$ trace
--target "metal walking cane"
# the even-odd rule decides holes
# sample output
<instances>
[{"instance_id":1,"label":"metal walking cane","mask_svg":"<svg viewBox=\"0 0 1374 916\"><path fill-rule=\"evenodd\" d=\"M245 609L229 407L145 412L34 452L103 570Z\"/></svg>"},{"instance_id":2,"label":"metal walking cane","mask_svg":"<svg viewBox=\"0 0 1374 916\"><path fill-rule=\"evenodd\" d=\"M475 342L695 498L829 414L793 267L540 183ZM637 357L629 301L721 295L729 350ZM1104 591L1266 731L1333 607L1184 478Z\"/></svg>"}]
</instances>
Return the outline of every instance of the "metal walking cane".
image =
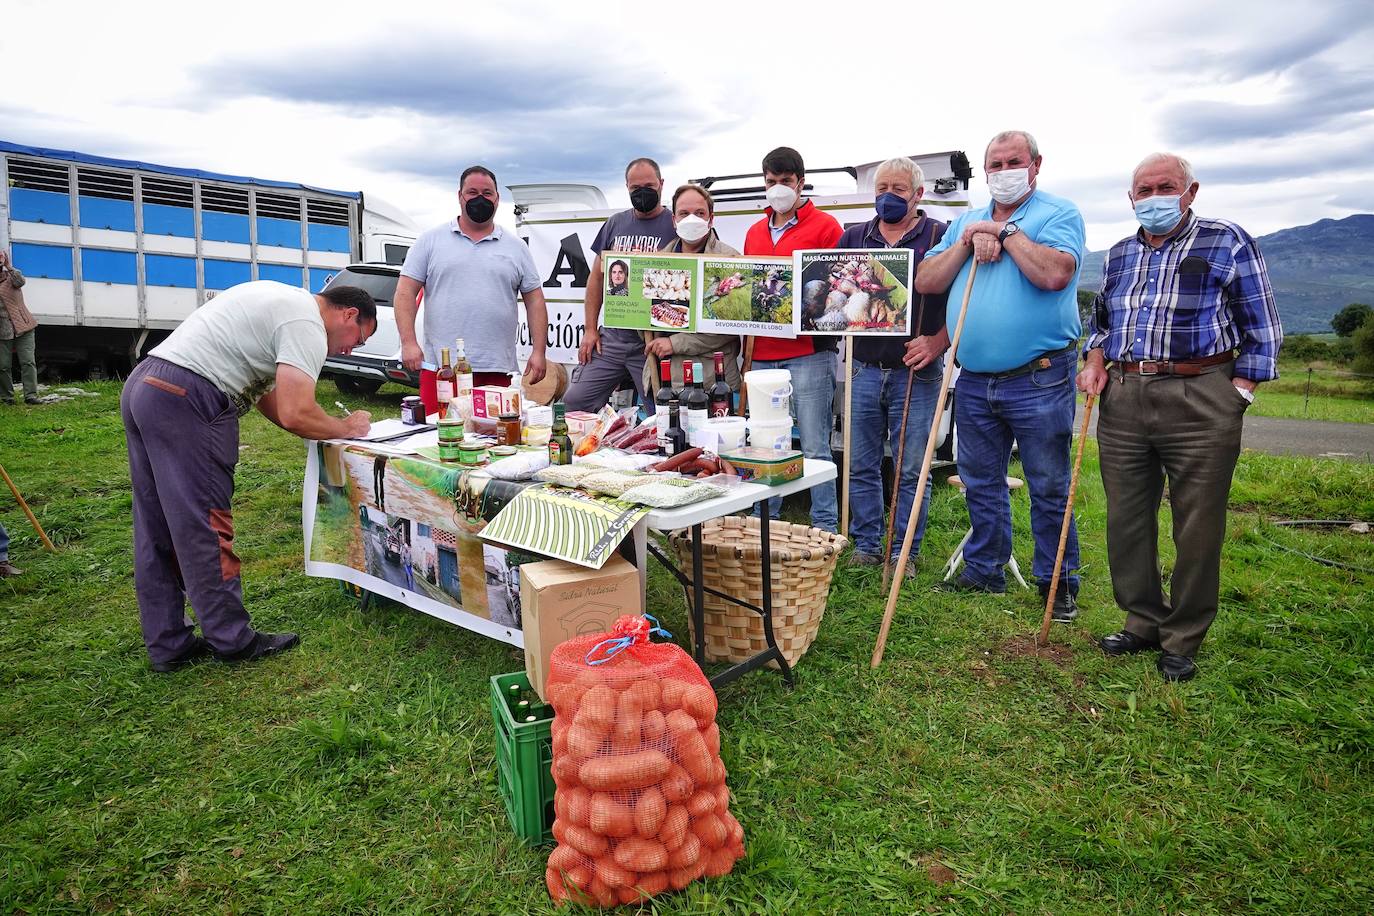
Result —
<instances>
[{"instance_id":1,"label":"metal walking cane","mask_svg":"<svg viewBox=\"0 0 1374 916\"><path fill-rule=\"evenodd\" d=\"M1096 396L1089 394L1085 398L1085 407L1071 480L1051 580L1048 590L1046 604L1040 629L1037 640L1037 645L1046 646L1052 619L1052 610L1058 587L1069 529L1071 524L1074 505L1088 427Z\"/></svg>"},{"instance_id":2,"label":"metal walking cane","mask_svg":"<svg viewBox=\"0 0 1374 916\"><path fill-rule=\"evenodd\" d=\"M876 669L881 663L912 542L920 509L924 500L925 484L929 478L939 427L954 369L954 364L978 265L976 258L972 262L949 351L950 357L945 369L927 442L922 466L912 507L904 534L902 547L891 585L879 634L870 666Z\"/></svg>"}]
</instances>

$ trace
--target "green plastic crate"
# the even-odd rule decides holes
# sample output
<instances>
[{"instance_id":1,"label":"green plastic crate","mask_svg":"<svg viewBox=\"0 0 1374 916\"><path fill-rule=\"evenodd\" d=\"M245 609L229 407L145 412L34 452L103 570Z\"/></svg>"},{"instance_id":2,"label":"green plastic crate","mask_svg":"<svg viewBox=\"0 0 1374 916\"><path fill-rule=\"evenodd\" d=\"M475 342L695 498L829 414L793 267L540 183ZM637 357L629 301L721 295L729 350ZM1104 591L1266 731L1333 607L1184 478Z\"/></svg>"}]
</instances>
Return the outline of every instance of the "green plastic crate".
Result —
<instances>
[{"instance_id":1,"label":"green plastic crate","mask_svg":"<svg viewBox=\"0 0 1374 916\"><path fill-rule=\"evenodd\" d=\"M554 800L555 786L551 771L552 755L551 725L553 716L551 708L538 700L524 671L491 677L491 709L496 735L496 752L499 788L514 832L527 843L535 846L553 842ZM512 684L518 684L532 702L531 712L539 716L536 722L517 722L508 700Z\"/></svg>"}]
</instances>

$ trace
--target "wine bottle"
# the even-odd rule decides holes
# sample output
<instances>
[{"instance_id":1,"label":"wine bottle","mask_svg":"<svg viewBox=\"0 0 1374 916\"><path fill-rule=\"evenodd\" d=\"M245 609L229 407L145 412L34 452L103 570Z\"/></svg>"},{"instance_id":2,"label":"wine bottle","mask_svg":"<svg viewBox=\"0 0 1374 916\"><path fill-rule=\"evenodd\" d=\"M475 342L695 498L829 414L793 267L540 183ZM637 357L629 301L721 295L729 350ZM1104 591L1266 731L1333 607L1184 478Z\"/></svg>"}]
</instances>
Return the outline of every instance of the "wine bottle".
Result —
<instances>
[{"instance_id":1,"label":"wine bottle","mask_svg":"<svg viewBox=\"0 0 1374 916\"><path fill-rule=\"evenodd\" d=\"M686 406L686 417L685 426L689 445L694 443L700 431L704 430L709 408L709 399L704 388L704 373L700 362L691 363L693 369L691 384L686 389L682 399ZM684 362L684 371L688 364Z\"/></svg>"},{"instance_id":2,"label":"wine bottle","mask_svg":"<svg viewBox=\"0 0 1374 916\"><path fill-rule=\"evenodd\" d=\"M442 347L441 352L441 366L436 375L436 392L438 403L438 414L440 418L449 416L450 407L456 396L456 374L451 364L449 347Z\"/></svg>"},{"instance_id":3,"label":"wine bottle","mask_svg":"<svg viewBox=\"0 0 1374 916\"><path fill-rule=\"evenodd\" d=\"M724 417L734 415L734 393L726 380L724 368L724 354L718 350L714 355L714 362L715 380L708 391L709 407L709 414L713 417Z\"/></svg>"},{"instance_id":4,"label":"wine bottle","mask_svg":"<svg viewBox=\"0 0 1374 916\"><path fill-rule=\"evenodd\" d=\"M472 415L472 402L474 382L472 368L465 355L465 342L463 338L456 338L455 343L456 357L454 369L455 377L455 399L457 403L457 414L459 418L466 420Z\"/></svg>"},{"instance_id":5,"label":"wine bottle","mask_svg":"<svg viewBox=\"0 0 1374 916\"><path fill-rule=\"evenodd\" d=\"M664 451L665 456L671 457L685 451L688 447L688 437L681 424L681 408L679 399L675 397L670 401L669 410L669 424Z\"/></svg>"},{"instance_id":6,"label":"wine bottle","mask_svg":"<svg viewBox=\"0 0 1374 916\"><path fill-rule=\"evenodd\" d=\"M675 395L672 385L671 370L671 360L665 360L660 363L661 385L655 396L656 430L657 444L661 452L666 446L666 436L669 425L669 404Z\"/></svg>"}]
</instances>

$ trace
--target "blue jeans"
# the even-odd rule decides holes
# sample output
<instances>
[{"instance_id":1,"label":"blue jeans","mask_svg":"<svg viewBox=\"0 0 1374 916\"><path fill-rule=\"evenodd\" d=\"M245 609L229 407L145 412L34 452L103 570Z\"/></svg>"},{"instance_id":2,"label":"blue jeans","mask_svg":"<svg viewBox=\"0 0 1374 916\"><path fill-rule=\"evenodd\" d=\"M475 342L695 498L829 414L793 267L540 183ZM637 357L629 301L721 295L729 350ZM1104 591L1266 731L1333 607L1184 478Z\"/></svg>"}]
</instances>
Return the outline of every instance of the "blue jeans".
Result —
<instances>
[{"instance_id":1,"label":"blue jeans","mask_svg":"<svg viewBox=\"0 0 1374 916\"><path fill-rule=\"evenodd\" d=\"M833 404L835 385L835 351L823 351L781 360L754 360L752 369L786 369L790 371L793 391L790 404L791 413L799 430L802 452L808 458L830 460L832 456L830 436L833 425ZM831 481L810 489L812 526L834 533L839 523L835 483ZM779 517L782 498L769 499L770 517Z\"/></svg>"},{"instance_id":2,"label":"blue jeans","mask_svg":"<svg viewBox=\"0 0 1374 916\"><path fill-rule=\"evenodd\" d=\"M0 563L8 561L8 550L10 539L2 523L0 523Z\"/></svg>"},{"instance_id":3,"label":"blue jeans","mask_svg":"<svg viewBox=\"0 0 1374 916\"><path fill-rule=\"evenodd\" d=\"M849 533L857 552L878 555L881 550L885 510L882 475L885 442L890 445L894 463L902 450L901 484L889 554L898 555L912 506L943 373L943 359L930 364L912 376L907 369L885 369L876 365L856 361L850 397L850 468L851 524ZM928 479L913 541L912 554L918 554L926 525L932 483ZM910 398L904 448L900 448L903 407L910 379Z\"/></svg>"},{"instance_id":4,"label":"blue jeans","mask_svg":"<svg viewBox=\"0 0 1374 916\"><path fill-rule=\"evenodd\" d=\"M958 471L965 485L972 535L964 550L967 579L994 590L1004 589L1003 566L1011 556L1012 534L1009 493L1005 483L1013 439L1018 443L1031 501L1031 524L1034 542L1033 576L1043 585L1050 583L1069 488L1075 397L1076 352L1053 356L1050 367L1007 379L964 370L956 383L955 417L958 433ZM1079 567L1079 551L1075 524L1070 524L1060 581L1070 595L1077 595L1079 578L1069 572Z\"/></svg>"}]
</instances>

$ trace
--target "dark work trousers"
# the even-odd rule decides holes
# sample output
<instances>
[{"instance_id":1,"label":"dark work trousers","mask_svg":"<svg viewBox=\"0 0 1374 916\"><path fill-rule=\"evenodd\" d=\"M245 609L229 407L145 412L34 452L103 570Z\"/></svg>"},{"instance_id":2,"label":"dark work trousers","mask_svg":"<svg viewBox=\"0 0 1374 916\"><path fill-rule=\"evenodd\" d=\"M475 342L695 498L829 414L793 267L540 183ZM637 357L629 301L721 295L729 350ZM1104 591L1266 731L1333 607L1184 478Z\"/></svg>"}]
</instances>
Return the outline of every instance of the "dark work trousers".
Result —
<instances>
[{"instance_id":1,"label":"dark work trousers","mask_svg":"<svg viewBox=\"0 0 1374 916\"><path fill-rule=\"evenodd\" d=\"M1115 599L1127 615L1125 630L1147 639L1158 640L1166 652L1194 657L1218 609L1221 550L1226 530L1226 512L1233 471L1239 455L1244 410L1249 405L1231 384L1232 361L1209 368L1197 376L1140 376L1109 369L1109 380L1102 393L1097 431L1102 479L1107 498L1107 546ZM1176 557L1168 596L1164 594L1158 547L1158 516L1165 479L1169 489Z\"/></svg>"},{"instance_id":2,"label":"dark work trousers","mask_svg":"<svg viewBox=\"0 0 1374 916\"><path fill-rule=\"evenodd\" d=\"M122 389L121 406L129 456L133 501L135 586L144 638L152 662L172 660L191 648L194 634L184 617L184 603L188 598L207 642L221 655L245 648L255 635L242 600L239 558L234 554L231 506L238 449L238 415L227 397L201 375L151 356L137 366Z\"/></svg>"}]
</instances>

